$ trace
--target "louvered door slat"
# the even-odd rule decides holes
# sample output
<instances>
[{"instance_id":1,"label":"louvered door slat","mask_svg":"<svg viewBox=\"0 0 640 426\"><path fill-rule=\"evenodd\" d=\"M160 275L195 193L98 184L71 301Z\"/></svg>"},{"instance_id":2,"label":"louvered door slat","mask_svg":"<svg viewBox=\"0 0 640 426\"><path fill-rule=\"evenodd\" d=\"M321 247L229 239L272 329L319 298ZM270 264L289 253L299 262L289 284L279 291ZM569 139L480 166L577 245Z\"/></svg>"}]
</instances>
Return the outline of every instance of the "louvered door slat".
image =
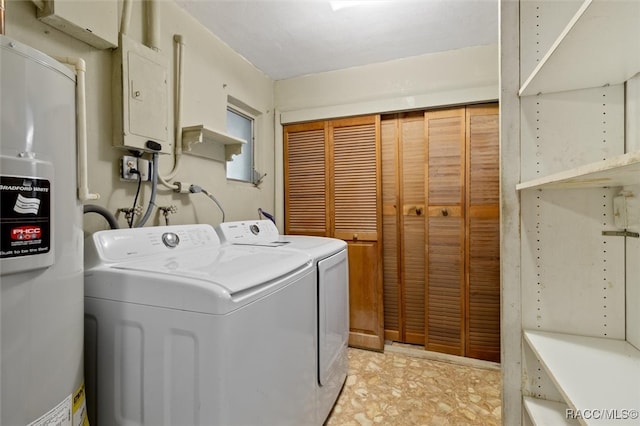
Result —
<instances>
[{"instance_id":1,"label":"louvered door slat","mask_svg":"<svg viewBox=\"0 0 640 426\"><path fill-rule=\"evenodd\" d=\"M285 231L288 234L317 235L323 236L327 235L327 202L326 198L327 188L325 174L325 130L323 124L311 123L307 125L285 126L284 132L285 156L285 208L286 212Z\"/></svg>"}]
</instances>

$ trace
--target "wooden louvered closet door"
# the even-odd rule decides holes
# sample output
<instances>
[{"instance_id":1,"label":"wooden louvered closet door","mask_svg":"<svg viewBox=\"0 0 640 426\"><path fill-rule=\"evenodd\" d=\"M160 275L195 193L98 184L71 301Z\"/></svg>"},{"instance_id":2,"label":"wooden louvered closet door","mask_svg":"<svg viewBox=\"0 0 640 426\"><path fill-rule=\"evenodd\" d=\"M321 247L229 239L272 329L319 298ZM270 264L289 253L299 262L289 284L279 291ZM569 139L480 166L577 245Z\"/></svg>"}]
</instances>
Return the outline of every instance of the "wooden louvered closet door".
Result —
<instances>
[{"instance_id":1,"label":"wooden louvered closet door","mask_svg":"<svg viewBox=\"0 0 640 426\"><path fill-rule=\"evenodd\" d=\"M385 338L404 343L422 344L429 350L495 361L500 361L499 277L498 104L489 104L415 113L396 114L383 117L381 125L382 147L384 302Z\"/></svg>"},{"instance_id":2,"label":"wooden louvered closet door","mask_svg":"<svg viewBox=\"0 0 640 426\"><path fill-rule=\"evenodd\" d=\"M395 115L384 119L382 123L383 228L384 254L384 275L385 339L424 345L425 323L425 249L424 238L425 234L424 219L425 215L424 166L424 114L420 112Z\"/></svg>"},{"instance_id":3,"label":"wooden louvered closet door","mask_svg":"<svg viewBox=\"0 0 640 426\"><path fill-rule=\"evenodd\" d=\"M465 197L465 107L425 113L425 129L427 152L425 157L426 175L425 189L428 206L425 227L427 253L426 254L426 334L425 345L426 349L458 355L464 355L464 340L465 278L464 261L465 239L464 207Z\"/></svg>"},{"instance_id":4,"label":"wooden louvered closet door","mask_svg":"<svg viewBox=\"0 0 640 426\"><path fill-rule=\"evenodd\" d=\"M403 325L403 308L401 270L401 253L399 244L401 243L401 231L397 214L400 203L398 152L399 148L398 127L401 120L392 116L381 119L381 159L383 214L382 228L383 232L383 279L384 333L385 339L395 341L404 342Z\"/></svg>"},{"instance_id":5,"label":"wooden louvered closet door","mask_svg":"<svg viewBox=\"0 0 640 426\"><path fill-rule=\"evenodd\" d=\"M467 107L467 189L466 242L467 293L466 322L466 354L471 357L494 361L500 361L500 277L499 188L499 170L498 166L499 150L499 125L498 104Z\"/></svg>"},{"instance_id":6,"label":"wooden louvered closet door","mask_svg":"<svg viewBox=\"0 0 640 426\"><path fill-rule=\"evenodd\" d=\"M285 234L329 236L347 241L349 267L350 345L369 349L382 350L384 346L383 319L382 272L381 224L380 171L379 136L380 120L378 115L284 126L285 204Z\"/></svg>"},{"instance_id":7,"label":"wooden louvered closet door","mask_svg":"<svg viewBox=\"0 0 640 426\"><path fill-rule=\"evenodd\" d=\"M381 226L381 212L379 158L379 115L337 120L330 121L330 136L333 195L333 236L347 241L349 261L350 305L350 334L349 343L353 346L382 350L384 346L381 250L379 230Z\"/></svg>"}]
</instances>

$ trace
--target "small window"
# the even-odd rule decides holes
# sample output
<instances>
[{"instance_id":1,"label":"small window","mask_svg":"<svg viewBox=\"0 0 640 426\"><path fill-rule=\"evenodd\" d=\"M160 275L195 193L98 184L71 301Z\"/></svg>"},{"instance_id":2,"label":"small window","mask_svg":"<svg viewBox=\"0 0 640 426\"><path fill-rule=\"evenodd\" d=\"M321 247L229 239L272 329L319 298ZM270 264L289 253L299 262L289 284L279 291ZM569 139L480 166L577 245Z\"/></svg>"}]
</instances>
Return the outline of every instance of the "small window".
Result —
<instances>
[{"instance_id":1,"label":"small window","mask_svg":"<svg viewBox=\"0 0 640 426\"><path fill-rule=\"evenodd\" d=\"M227 132L231 135L247 141L242 147L242 153L238 155L234 155L231 161L227 161L226 174L228 179L241 180L239 181L253 182L254 160L254 118L237 110L232 108L227 108Z\"/></svg>"}]
</instances>

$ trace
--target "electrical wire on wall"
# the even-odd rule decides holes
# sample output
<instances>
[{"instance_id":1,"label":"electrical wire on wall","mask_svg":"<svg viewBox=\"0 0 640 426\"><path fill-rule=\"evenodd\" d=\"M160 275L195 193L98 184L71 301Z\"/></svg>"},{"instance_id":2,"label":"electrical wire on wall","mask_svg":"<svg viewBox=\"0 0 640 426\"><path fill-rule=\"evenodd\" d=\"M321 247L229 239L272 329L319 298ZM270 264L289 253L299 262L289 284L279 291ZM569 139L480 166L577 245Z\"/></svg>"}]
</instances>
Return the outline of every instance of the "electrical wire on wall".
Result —
<instances>
[{"instance_id":1,"label":"electrical wire on wall","mask_svg":"<svg viewBox=\"0 0 640 426\"><path fill-rule=\"evenodd\" d=\"M151 175L151 181L152 185L151 189L151 193L147 209L143 216L135 226L136 227L142 227L148 220L155 205L155 200L157 191L158 181L158 168L159 156L158 152L154 152L152 156L151 162L152 166ZM135 210L135 202L137 202L138 193L136 193L136 199L133 207ZM135 171L138 173L139 182L141 180L140 176L139 171ZM133 218L132 220L131 218L130 227L132 227Z\"/></svg>"},{"instance_id":2,"label":"electrical wire on wall","mask_svg":"<svg viewBox=\"0 0 640 426\"><path fill-rule=\"evenodd\" d=\"M137 175L137 188L133 203L131 210L131 214L128 219L128 227L131 228L133 227L133 223L135 215L135 210L141 187L142 179L141 175L139 171L135 169L130 169L129 173Z\"/></svg>"}]
</instances>

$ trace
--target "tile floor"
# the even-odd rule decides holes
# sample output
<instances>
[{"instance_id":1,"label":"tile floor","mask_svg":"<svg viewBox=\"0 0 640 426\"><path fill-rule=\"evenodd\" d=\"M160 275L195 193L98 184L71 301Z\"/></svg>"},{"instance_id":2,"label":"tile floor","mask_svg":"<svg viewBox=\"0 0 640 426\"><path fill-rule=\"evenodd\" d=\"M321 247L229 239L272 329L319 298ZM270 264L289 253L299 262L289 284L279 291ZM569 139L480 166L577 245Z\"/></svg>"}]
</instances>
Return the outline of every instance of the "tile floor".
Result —
<instances>
[{"instance_id":1,"label":"tile floor","mask_svg":"<svg viewBox=\"0 0 640 426\"><path fill-rule=\"evenodd\" d=\"M393 344L386 347L384 353L349 348L349 371L344 388L325 426L350 426L383 425L387 426L494 425L501 425L501 378L498 364L479 362L463 358L444 356Z\"/></svg>"}]
</instances>

